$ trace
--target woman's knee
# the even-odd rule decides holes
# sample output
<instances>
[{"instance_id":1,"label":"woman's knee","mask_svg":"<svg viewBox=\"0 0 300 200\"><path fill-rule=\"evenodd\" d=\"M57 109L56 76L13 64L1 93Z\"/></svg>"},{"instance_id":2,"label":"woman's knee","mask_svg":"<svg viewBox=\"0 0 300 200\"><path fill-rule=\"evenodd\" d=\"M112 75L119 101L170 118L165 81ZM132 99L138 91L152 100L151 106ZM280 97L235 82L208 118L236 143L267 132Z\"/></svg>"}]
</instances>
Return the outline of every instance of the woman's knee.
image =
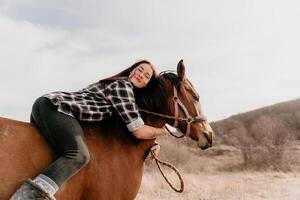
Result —
<instances>
[{"instance_id":1,"label":"woman's knee","mask_svg":"<svg viewBox=\"0 0 300 200\"><path fill-rule=\"evenodd\" d=\"M85 150L80 152L80 156L78 160L81 165L83 166L87 164L88 164L88 163L90 160L90 154L88 150Z\"/></svg>"},{"instance_id":2,"label":"woman's knee","mask_svg":"<svg viewBox=\"0 0 300 200\"><path fill-rule=\"evenodd\" d=\"M77 164L75 165L82 166L83 166L87 164L90 160L90 155L88 150L84 148L82 149L73 151L69 151L65 152L64 158L65 157L69 159L71 159Z\"/></svg>"}]
</instances>

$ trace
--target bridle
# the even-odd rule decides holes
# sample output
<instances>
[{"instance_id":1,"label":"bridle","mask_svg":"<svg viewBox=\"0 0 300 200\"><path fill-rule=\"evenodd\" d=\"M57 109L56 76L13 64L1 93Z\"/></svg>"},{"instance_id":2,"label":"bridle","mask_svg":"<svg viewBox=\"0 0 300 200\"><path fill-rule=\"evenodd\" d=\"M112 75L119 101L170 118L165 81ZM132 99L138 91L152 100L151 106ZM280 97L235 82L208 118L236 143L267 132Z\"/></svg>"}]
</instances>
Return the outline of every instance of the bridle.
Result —
<instances>
[{"instance_id":1,"label":"bridle","mask_svg":"<svg viewBox=\"0 0 300 200\"><path fill-rule=\"evenodd\" d=\"M195 122L200 122L207 121L207 120L206 116L203 115L191 116L185 106L180 99L179 99L177 90L175 86L174 87L174 94L173 98L174 106L175 116L165 115L159 113L148 111L149 110L139 109L142 112L156 116L158 116L169 119L173 119L174 121L174 125L172 126L178 130L178 122L185 122L187 123L187 127L186 132L185 134L180 131L180 133L183 135L178 136L169 131L171 135L177 138L181 138L185 136L189 136L190 134L191 124ZM185 115L185 117L180 117L179 114L179 107L182 109Z\"/></svg>"}]
</instances>

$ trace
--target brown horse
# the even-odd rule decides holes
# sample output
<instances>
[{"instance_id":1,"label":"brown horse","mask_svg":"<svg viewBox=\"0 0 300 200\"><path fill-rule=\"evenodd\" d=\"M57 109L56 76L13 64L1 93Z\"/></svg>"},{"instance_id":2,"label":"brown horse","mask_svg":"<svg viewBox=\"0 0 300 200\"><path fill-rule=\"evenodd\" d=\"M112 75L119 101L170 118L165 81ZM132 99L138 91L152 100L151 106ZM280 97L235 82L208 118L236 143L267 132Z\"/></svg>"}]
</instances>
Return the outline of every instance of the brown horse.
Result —
<instances>
[{"instance_id":1,"label":"brown horse","mask_svg":"<svg viewBox=\"0 0 300 200\"><path fill-rule=\"evenodd\" d=\"M120 118L116 115L110 119L96 123L82 123L91 157L90 162L78 173L62 186L55 196L58 200L130 200L135 198L139 190L142 177L145 158L154 140L140 140L136 138L128 131ZM209 148L212 144L213 134L211 127L204 118L199 102L198 95L192 85L185 76L185 68L181 60L177 67L177 74L169 73L166 72L160 75L160 85L156 87L154 95L136 92L137 105L141 108L162 114L160 116L143 112L142 116L147 124L157 127L161 127L166 123L174 124L174 120L169 116L176 116L179 129L183 132L189 130L189 137L196 141L201 149ZM38 132L40 132L34 124L22 122L0 117L0 200L7 200L26 179L35 177L43 169L56 159L53 151ZM174 99L179 100L178 113L174 107ZM174 91L178 93L178 98L174 98Z\"/></svg>"}]
</instances>

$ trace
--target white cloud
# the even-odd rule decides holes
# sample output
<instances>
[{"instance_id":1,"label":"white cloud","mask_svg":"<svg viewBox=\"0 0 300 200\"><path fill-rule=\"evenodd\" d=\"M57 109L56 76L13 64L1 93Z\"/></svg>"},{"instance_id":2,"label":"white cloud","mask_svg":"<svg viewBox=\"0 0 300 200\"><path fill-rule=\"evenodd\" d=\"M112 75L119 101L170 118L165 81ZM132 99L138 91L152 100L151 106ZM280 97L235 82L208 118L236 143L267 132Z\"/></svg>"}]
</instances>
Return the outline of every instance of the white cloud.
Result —
<instances>
[{"instance_id":1,"label":"white cloud","mask_svg":"<svg viewBox=\"0 0 300 200\"><path fill-rule=\"evenodd\" d=\"M63 5L61 1L5 0L0 3L0 55L1 81L0 89L7 94L0 101L0 114L11 117L24 120L30 111L30 107L34 99L43 93L55 90L77 90L98 79L115 73L140 58L148 59L158 66L159 70L174 69L179 59L184 58L189 76L200 93L204 109L210 119L215 120L237 113L285 100L299 97L298 87L300 80L299 76L300 72L298 56L300 44L299 34L300 28L298 21L300 14L298 1L245 1L236 0L190 1L135 1L127 2L115 0L111 1L64 1Z\"/></svg>"},{"instance_id":2,"label":"white cloud","mask_svg":"<svg viewBox=\"0 0 300 200\"><path fill-rule=\"evenodd\" d=\"M90 51L88 44L85 43L84 39L71 34L70 32L60 29L35 25L26 21L16 21L7 17L0 17L0 27L4 30L0 32L0 41L1 45L0 54L0 64L2 73L0 75L1 82L0 89L3 95L1 95L1 113L7 116L24 119L26 115L30 112L30 107L34 99L46 92L62 89L69 90L76 88L79 84L81 79L87 79L90 75L92 80L97 80L97 76L92 76L93 72L96 72L96 62L90 62L87 57L85 60L84 54ZM16 112L15 107L24 111Z\"/></svg>"}]
</instances>

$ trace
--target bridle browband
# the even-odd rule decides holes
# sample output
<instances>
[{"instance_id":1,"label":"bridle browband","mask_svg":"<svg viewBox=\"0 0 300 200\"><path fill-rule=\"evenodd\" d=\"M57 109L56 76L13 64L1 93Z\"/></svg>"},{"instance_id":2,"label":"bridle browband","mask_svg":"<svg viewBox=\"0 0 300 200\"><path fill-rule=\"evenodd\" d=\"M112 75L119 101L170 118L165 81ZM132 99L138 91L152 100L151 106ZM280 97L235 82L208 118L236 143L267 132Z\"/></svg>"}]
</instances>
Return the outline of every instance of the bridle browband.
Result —
<instances>
[{"instance_id":1,"label":"bridle browband","mask_svg":"<svg viewBox=\"0 0 300 200\"><path fill-rule=\"evenodd\" d=\"M189 136L190 132L191 124L195 122L200 122L207 121L207 120L206 116L203 115L191 116L185 106L180 99L179 99L177 90L175 86L174 87L174 94L173 98L174 106L175 116L165 115L159 113L153 112L147 110L141 109L139 109L139 111L156 116L162 117L163 118L172 119L174 120L174 124L173 127L177 128L178 124L178 122L185 122L187 123L187 127L186 132L185 134L180 131L183 134L180 136L174 135L171 131L170 133L171 135L177 138L180 138L185 136ZM179 117L179 110L178 106L182 109L185 115L185 117Z\"/></svg>"}]
</instances>

